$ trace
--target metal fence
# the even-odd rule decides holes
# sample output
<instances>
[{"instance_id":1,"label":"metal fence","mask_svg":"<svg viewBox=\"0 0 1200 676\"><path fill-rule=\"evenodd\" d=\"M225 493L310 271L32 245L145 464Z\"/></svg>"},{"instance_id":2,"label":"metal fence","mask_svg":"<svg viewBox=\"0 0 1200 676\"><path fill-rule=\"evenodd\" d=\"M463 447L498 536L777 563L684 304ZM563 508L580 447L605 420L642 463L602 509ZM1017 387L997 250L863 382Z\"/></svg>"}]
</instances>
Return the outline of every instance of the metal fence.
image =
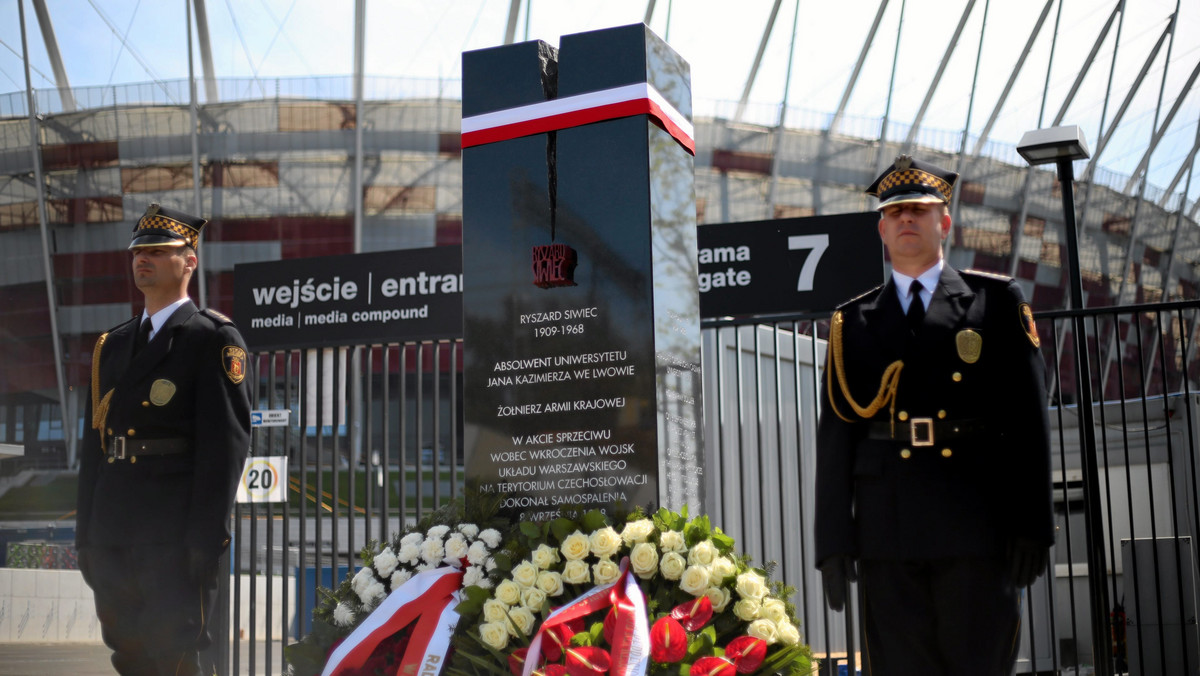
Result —
<instances>
[{"instance_id":1,"label":"metal fence","mask_svg":"<svg viewBox=\"0 0 1200 676\"><path fill-rule=\"evenodd\" d=\"M1097 666L1097 673L1193 674L1200 664L1197 652L1195 543L1200 504L1197 434L1200 430L1200 363L1195 354L1200 301L1095 310L1046 312L1037 317L1050 379L1055 511L1059 529L1049 569L1026 594L1018 673L1075 673ZM382 540L462 491L461 342L449 341L260 354L256 357L257 409L290 409L292 417L288 427L255 429L254 455L289 456L288 504L238 507L233 574L232 673L283 672L282 647L304 635L318 586L333 586L357 567L357 552L372 539ZM864 672L856 601L840 614L825 607L813 556L814 473L819 380L828 326L826 316L794 316L767 321L706 322L703 338L707 504L702 509L758 563L775 562L775 576L796 587L794 600L806 639L825 662L823 673L836 674L838 662ZM1099 520L1088 516L1076 377L1069 333L1078 314L1085 318L1092 389L1103 402L1094 404ZM1101 542L1107 561L1089 561L1092 542ZM241 641L250 641L250 663L240 666ZM1113 639L1094 651L1096 630ZM1102 568L1099 583L1088 576Z\"/></svg>"}]
</instances>

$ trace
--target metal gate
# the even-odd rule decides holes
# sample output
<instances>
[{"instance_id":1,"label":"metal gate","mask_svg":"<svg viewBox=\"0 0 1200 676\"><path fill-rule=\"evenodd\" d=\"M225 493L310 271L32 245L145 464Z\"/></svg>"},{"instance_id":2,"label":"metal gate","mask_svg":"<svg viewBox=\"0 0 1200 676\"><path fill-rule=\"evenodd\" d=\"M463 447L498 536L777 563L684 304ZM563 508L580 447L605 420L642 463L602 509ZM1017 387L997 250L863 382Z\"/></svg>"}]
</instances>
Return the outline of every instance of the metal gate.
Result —
<instances>
[{"instance_id":1,"label":"metal gate","mask_svg":"<svg viewBox=\"0 0 1200 676\"><path fill-rule=\"evenodd\" d=\"M1028 591L1018 673L1052 673L1108 661L1108 671L1148 674L1197 673L1196 542L1200 499L1197 436L1200 432L1200 361L1195 354L1200 301L1095 310L1040 313L1037 317L1050 379L1055 506L1059 530L1050 570ZM235 674L277 674L285 670L281 648L304 634L317 586L333 586L356 567L357 552L372 539L381 540L462 491L461 342L448 341L257 354L255 409L289 409L292 422L285 428L255 428L253 454L289 456L288 504L236 508L229 665ZM703 343L707 504L702 507L757 563L777 562L776 575L796 587L795 605L806 639L825 661L823 673L836 674L838 662L862 671L857 604L840 614L827 611L813 557L812 531L818 389L828 327L827 316L800 315L766 320L704 322ZM1086 507L1078 383L1070 333L1077 315L1085 319L1094 405L1098 519ZM1114 639L1094 652L1092 639L1099 627ZM1108 553L1105 562L1089 561L1089 541ZM1096 581L1088 577L1102 562L1105 573Z\"/></svg>"}]
</instances>

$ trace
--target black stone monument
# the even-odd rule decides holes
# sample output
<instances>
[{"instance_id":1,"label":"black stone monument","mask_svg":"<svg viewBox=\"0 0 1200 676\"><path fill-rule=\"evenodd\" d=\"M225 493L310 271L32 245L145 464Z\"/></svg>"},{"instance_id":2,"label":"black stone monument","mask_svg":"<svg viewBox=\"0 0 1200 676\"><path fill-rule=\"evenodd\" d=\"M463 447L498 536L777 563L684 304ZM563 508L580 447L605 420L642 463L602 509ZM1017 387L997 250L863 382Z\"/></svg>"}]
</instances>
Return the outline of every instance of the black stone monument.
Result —
<instances>
[{"instance_id":1,"label":"black stone monument","mask_svg":"<svg viewBox=\"0 0 1200 676\"><path fill-rule=\"evenodd\" d=\"M563 36L560 51L540 41L468 52L463 56L463 233L465 445L468 491L504 495L504 511L530 521L550 518L566 505L603 509L691 505L693 512L703 509L700 341L689 65L643 24Z\"/></svg>"}]
</instances>

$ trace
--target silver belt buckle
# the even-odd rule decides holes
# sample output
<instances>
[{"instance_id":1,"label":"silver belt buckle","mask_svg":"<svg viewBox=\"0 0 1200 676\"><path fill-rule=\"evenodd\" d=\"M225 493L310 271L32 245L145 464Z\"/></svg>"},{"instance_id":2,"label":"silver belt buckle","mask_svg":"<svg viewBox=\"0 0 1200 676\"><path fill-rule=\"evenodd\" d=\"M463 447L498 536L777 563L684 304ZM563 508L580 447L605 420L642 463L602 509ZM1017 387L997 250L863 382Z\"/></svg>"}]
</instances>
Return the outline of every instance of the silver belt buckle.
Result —
<instances>
[{"instance_id":1,"label":"silver belt buckle","mask_svg":"<svg viewBox=\"0 0 1200 676\"><path fill-rule=\"evenodd\" d=\"M112 443L110 453L110 457L118 460L122 460L126 459L126 437L122 436L118 436L111 439Z\"/></svg>"},{"instance_id":2,"label":"silver belt buckle","mask_svg":"<svg viewBox=\"0 0 1200 676\"><path fill-rule=\"evenodd\" d=\"M924 447L935 445L933 422L933 418L913 418L910 422L910 442L913 447Z\"/></svg>"}]
</instances>

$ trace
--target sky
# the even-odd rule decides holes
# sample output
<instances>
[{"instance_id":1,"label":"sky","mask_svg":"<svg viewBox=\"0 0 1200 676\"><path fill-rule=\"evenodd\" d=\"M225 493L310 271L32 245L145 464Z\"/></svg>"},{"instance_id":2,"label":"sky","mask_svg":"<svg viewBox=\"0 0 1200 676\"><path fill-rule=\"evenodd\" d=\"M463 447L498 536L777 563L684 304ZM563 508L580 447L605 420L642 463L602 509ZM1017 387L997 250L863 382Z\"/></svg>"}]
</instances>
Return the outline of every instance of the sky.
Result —
<instances>
[{"instance_id":1,"label":"sky","mask_svg":"<svg viewBox=\"0 0 1200 676\"><path fill-rule=\"evenodd\" d=\"M957 26L969 6L959 39L923 117L923 130L955 148L964 125L976 136L986 125L1043 9L1050 3L1045 23L989 134L1001 156L1028 130L1052 124L1118 0L1049 0L886 0L876 36L848 102L841 133L874 136L881 117L908 125L917 117ZM1102 43L1061 123L1079 125L1094 150L1104 117L1107 128L1144 65L1146 71L1098 164L1120 176L1133 173L1151 143L1156 116L1161 127L1178 100L1178 107L1149 163L1150 185L1165 188L1191 154L1200 121L1200 85L1192 84L1200 61L1200 4L1192 0L1131 0ZM819 125L838 107L882 0L782 0L749 100L747 120L774 124L787 89L789 125ZM354 56L354 0L205 0L217 78L279 78L351 75ZM186 0L45 0L72 88L187 79ZM366 0L364 73L369 76L458 80L462 52L504 43L511 0ZM649 26L690 62L696 114L733 117L775 0L656 0ZM561 35L643 21L648 0L521 0L515 39L540 39L557 46ZM25 78L17 0L0 0L0 94L24 90ZM33 88L53 88L53 75L30 0L24 0ZM1179 2L1178 28L1147 66L1147 60ZM1189 188L1190 200L1200 193L1200 175ZM793 26L796 38L789 71Z\"/></svg>"}]
</instances>

